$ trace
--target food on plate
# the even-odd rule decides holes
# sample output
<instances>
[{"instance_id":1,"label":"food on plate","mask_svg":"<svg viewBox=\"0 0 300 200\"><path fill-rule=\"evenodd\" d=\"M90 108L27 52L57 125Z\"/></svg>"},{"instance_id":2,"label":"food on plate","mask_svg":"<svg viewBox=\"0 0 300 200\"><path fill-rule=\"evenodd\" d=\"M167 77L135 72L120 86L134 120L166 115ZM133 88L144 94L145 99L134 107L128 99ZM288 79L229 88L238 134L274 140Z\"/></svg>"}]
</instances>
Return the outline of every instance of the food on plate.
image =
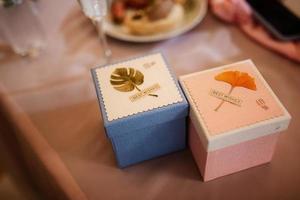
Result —
<instances>
[{"instance_id":1,"label":"food on plate","mask_svg":"<svg viewBox=\"0 0 300 200\"><path fill-rule=\"evenodd\" d=\"M151 0L123 0L129 8L142 9L147 7L151 2Z\"/></svg>"},{"instance_id":2,"label":"food on plate","mask_svg":"<svg viewBox=\"0 0 300 200\"><path fill-rule=\"evenodd\" d=\"M126 27L131 34L140 35L148 35L168 31L176 27L181 24L184 18L184 7L188 0L113 0L111 7L111 17L114 23Z\"/></svg>"},{"instance_id":3,"label":"food on plate","mask_svg":"<svg viewBox=\"0 0 300 200\"><path fill-rule=\"evenodd\" d=\"M113 2L111 7L111 11L113 18L114 22L117 23L122 23L125 18L126 11L125 9L125 5L124 1L118 0Z\"/></svg>"},{"instance_id":4,"label":"food on plate","mask_svg":"<svg viewBox=\"0 0 300 200\"><path fill-rule=\"evenodd\" d=\"M174 2L171 0L158 0L150 7L147 13L150 21L154 21L165 18L168 16L172 9L174 5Z\"/></svg>"},{"instance_id":5,"label":"food on plate","mask_svg":"<svg viewBox=\"0 0 300 200\"><path fill-rule=\"evenodd\" d=\"M153 34L160 32L164 32L172 29L179 25L183 19L184 15L184 11L182 7L178 5L174 5L166 17L157 20L151 21L147 15L143 13L144 14L142 14L135 12L128 12L125 19L124 23L129 29L132 34L140 35L144 35Z\"/></svg>"}]
</instances>

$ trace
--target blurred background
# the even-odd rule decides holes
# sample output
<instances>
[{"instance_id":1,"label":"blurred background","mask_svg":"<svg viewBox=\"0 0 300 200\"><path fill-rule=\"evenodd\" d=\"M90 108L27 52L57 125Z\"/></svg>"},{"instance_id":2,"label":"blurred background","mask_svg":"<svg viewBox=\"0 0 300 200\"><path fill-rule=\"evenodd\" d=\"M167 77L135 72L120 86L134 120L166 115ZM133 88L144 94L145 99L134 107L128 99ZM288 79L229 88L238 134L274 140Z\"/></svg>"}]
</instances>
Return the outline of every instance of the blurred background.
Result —
<instances>
[{"instance_id":1,"label":"blurred background","mask_svg":"<svg viewBox=\"0 0 300 200\"><path fill-rule=\"evenodd\" d=\"M174 197L188 199L287 199L299 199L300 171L299 123L300 109L298 105L300 97L300 42L300 4L298 0L155 0L151 1L143 0L51 0L0 0L0 173L0 200L27 199L141 199L167 199ZM94 67L158 51L162 51L178 76L250 58L256 65L293 117L289 130L281 136L272 163L239 173L204 184L193 160L191 154L188 150L153 160L123 170L117 169L111 146L105 136L90 71Z\"/></svg>"}]
</instances>

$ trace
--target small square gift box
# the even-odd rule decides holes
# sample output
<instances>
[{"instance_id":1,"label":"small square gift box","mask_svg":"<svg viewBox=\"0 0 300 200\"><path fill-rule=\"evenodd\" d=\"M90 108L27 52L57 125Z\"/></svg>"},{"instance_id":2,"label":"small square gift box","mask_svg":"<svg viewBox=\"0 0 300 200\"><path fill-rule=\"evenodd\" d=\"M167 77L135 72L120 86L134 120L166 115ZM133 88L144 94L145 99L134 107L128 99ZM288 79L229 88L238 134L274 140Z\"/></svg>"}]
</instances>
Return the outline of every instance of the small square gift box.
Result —
<instances>
[{"instance_id":1,"label":"small square gift box","mask_svg":"<svg viewBox=\"0 0 300 200\"><path fill-rule=\"evenodd\" d=\"M249 60L183 76L180 77L180 82L190 104L189 125L189 129L188 142L193 155L204 180L206 181L265 163L270 162L279 133L287 128L291 118L289 114L272 91L250 59Z\"/></svg>"},{"instance_id":2,"label":"small square gift box","mask_svg":"<svg viewBox=\"0 0 300 200\"><path fill-rule=\"evenodd\" d=\"M125 167L140 162L186 148L186 118L188 114L188 104L175 77L170 71L161 53L156 53L141 57L118 63L92 69L92 73L98 97L106 133L112 144L119 167Z\"/></svg>"}]
</instances>

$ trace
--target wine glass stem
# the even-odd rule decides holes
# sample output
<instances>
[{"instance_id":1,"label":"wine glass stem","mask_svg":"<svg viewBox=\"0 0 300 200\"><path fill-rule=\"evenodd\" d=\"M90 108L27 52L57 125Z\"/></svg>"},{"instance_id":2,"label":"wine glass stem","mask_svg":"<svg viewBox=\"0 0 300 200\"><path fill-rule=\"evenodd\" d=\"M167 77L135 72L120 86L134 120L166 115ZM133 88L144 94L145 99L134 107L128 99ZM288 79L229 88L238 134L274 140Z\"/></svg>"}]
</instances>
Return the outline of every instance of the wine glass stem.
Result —
<instances>
[{"instance_id":1,"label":"wine glass stem","mask_svg":"<svg viewBox=\"0 0 300 200\"><path fill-rule=\"evenodd\" d=\"M107 63L109 63L111 58L112 53L108 45L105 33L103 27L103 20L105 19L102 19L98 20L93 20L93 22L95 25L97 29L98 34L103 50L103 52L106 64Z\"/></svg>"}]
</instances>

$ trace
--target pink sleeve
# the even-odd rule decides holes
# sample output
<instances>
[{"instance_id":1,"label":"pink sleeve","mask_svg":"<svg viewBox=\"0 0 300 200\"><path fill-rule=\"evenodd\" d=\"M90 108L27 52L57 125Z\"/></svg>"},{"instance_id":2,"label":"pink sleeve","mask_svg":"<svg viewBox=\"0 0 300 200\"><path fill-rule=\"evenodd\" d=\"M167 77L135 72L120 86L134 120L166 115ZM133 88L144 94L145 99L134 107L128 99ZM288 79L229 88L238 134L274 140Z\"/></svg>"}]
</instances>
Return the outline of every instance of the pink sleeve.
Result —
<instances>
[{"instance_id":1,"label":"pink sleeve","mask_svg":"<svg viewBox=\"0 0 300 200\"><path fill-rule=\"evenodd\" d=\"M210 0L210 4L212 12L219 18L224 21L229 23L233 23L239 26L244 33L257 42L273 51L278 53L297 62L300 62L300 42L291 42L281 41L274 38L269 33L263 26L258 23L256 23L252 16L251 8L250 7L245 0Z\"/></svg>"}]
</instances>

